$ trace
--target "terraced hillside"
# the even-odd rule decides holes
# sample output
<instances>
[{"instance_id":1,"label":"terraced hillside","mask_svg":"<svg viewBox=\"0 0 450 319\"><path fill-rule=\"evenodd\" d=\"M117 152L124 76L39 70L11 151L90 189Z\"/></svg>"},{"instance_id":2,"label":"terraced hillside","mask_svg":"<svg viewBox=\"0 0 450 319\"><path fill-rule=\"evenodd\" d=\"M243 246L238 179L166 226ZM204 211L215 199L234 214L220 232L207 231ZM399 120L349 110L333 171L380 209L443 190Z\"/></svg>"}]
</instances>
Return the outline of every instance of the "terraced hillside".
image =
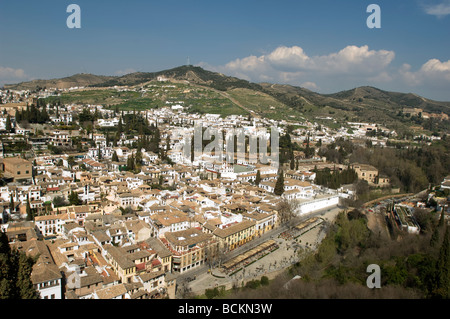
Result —
<instances>
[{"instance_id":1,"label":"terraced hillside","mask_svg":"<svg viewBox=\"0 0 450 319\"><path fill-rule=\"evenodd\" d=\"M91 93L76 97L70 92L61 98L74 101L78 98L81 103L101 103L109 105L118 105L122 108L134 108L139 109L161 106L168 92L160 92L159 95L141 91L139 96L117 95L102 92L115 86L146 89L150 85L162 86L164 82L155 81L161 76L176 86L190 85L191 91L196 92L201 88L208 90L209 96L196 96L183 92L171 92L185 99L189 106L189 110L201 113L236 114L250 114L276 119L297 120L305 118L334 127L345 126L348 121L374 122L401 131L408 131L413 126L426 128L430 132L441 132L449 129L450 122L428 121L406 117L402 113L403 108L421 108L425 112L437 114L444 113L450 116L450 102L442 102L430 100L411 93L388 92L371 87L361 87L332 94L321 94L299 87L267 83L255 83L193 66L183 66L157 72L137 72L121 76L104 77L84 74L58 80L41 80L5 86L12 89L39 87L66 87L70 84L86 84L90 81L89 87L98 89L97 95L107 95L103 101L101 96L93 97ZM332 121L323 120L332 117Z\"/></svg>"}]
</instances>

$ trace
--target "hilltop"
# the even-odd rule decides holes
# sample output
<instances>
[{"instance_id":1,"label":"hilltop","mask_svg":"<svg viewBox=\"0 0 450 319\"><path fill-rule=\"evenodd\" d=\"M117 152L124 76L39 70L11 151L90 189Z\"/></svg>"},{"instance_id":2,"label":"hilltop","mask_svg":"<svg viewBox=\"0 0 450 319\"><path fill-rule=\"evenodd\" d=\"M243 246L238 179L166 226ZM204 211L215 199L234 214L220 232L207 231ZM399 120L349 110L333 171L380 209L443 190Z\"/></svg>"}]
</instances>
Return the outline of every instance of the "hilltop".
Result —
<instances>
[{"instance_id":1,"label":"hilltop","mask_svg":"<svg viewBox=\"0 0 450 319\"><path fill-rule=\"evenodd\" d=\"M6 89L33 89L46 87L65 88L77 86L89 87L101 89L116 86L142 86L161 77L170 81L183 81L192 85L204 87L216 91L224 98L229 100L240 107L257 115L275 118L280 117L293 120L303 117L312 119L332 117L336 121L370 121L397 128L411 126L410 119L400 115L404 108L419 108L426 112L439 114L442 112L450 116L450 102L441 102L428 99L413 93L390 92L367 86L359 87L331 94L322 94L297 86L267 83L253 83L245 80L206 70L200 67L184 65L179 67L157 72L137 72L119 76L100 76L89 74L78 74L61 79L43 80L37 80L16 84L5 85Z\"/></svg>"},{"instance_id":2,"label":"hilltop","mask_svg":"<svg viewBox=\"0 0 450 319\"><path fill-rule=\"evenodd\" d=\"M34 80L26 82L22 82L17 84L5 84L3 89L18 90L35 90L39 88L51 88L66 89L72 87L86 87L103 83L115 77L111 76L102 76L90 74L81 73L70 76L58 79L43 80L43 79Z\"/></svg>"}]
</instances>

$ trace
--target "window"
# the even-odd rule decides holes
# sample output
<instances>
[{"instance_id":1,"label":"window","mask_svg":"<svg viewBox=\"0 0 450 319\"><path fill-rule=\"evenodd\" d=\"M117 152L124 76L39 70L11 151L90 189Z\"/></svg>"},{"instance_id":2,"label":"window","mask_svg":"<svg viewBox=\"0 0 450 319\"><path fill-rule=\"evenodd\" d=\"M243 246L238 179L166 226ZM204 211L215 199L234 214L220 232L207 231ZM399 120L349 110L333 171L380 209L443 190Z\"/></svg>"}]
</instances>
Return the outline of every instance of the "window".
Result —
<instances>
[{"instance_id":1,"label":"window","mask_svg":"<svg viewBox=\"0 0 450 319\"><path fill-rule=\"evenodd\" d=\"M20 175L22 173L19 171L17 171L17 175Z\"/></svg>"}]
</instances>

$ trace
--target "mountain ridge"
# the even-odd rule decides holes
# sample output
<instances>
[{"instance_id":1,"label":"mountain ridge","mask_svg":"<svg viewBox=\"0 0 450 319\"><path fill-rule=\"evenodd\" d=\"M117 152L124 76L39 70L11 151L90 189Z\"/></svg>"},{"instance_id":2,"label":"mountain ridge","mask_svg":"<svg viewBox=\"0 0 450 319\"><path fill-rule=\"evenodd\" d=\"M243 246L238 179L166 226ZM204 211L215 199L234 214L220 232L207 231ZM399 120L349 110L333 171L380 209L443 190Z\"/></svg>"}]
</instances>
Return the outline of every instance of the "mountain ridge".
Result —
<instances>
[{"instance_id":1,"label":"mountain ridge","mask_svg":"<svg viewBox=\"0 0 450 319\"><path fill-rule=\"evenodd\" d=\"M107 76L81 73L59 79L41 80L36 80L14 84L5 84L3 89L11 89L15 90L26 89L32 90L45 87L63 89L71 87L92 87L133 86L155 80L160 76L172 80L182 80L199 85L207 86L222 91L227 91L236 88L244 88L262 92L270 95L290 107L300 110L307 105L315 105L319 107L329 107L348 111L371 107L375 107L398 111L406 107L416 107L428 112L437 113L443 112L450 116L450 102L430 100L414 93L390 92L370 86L362 86L329 94L322 94L297 86L287 84L261 83L256 83L215 72L209 71L197 66L185 65L170 69L154 72L136 72L120 76Z\"/></svg>"}]
</instances>

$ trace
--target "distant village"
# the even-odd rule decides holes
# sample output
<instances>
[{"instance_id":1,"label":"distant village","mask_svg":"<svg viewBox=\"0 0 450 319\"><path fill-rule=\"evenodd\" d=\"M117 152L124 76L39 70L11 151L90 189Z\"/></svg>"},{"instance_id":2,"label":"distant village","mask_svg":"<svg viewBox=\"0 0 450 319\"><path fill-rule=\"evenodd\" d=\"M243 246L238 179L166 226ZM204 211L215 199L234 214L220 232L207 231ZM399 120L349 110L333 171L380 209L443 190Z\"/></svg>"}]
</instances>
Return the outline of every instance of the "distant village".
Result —
<instances>
[{"instance_id":1,"label":"distant village","mask_svg":"<svg viewBox=\"0 0 450 319\"><path fill-rule=\"evenodd\" d=\"M290 122L234 115L223 117L217 114L187 113L183 101L168 103L166 107L141 111L129 110L118 112L103 105L60 105L57 110L50 105L46 106L48 121L40 124L25 124L16 117L39 99L54 95L54 89L33 92L1 90L0 119L0 168L2 183L0 187L0 227L7 235L12 247L38 258L33 268L31 280L43 299L126 299L175 298L177 276L244 245L280 225L279 204L283 201L297 201L296 214L301 215L317 210L337 206L345 199L355 199L355 190L349 185L334 189L315 184L316 172L324 169L345 170L349 165L328 162L316 153L308 157L302 152L295 152L296 168L285 164L279 167L247 157L229 163L219 154L201 154L193 158L183 152L186 134L194 134L194 124L225 130L242 127L248 136L275 125L284 135ZM296 124L291 134L292 142L330 143L342 137L364 144L369 139L373 145L386 145L387 138L379 135L370 136L369 131L384 131L392 137L397 133L375 123L347 123L351 128L332 129L308 121ZM105 132L120 125L124 115L137 113L160 132L159 148L165 151L163 160L160 153L135 148L141 140L139 136L121 133L115 140ZM391 187L389 178L379 173L377 168L367 164L352 163L351 167L359 179L367 181L368 185L381 188ZM91 128L83 127L78 120L86 108L100 115ZM281 171L283 175L283 192L276 196L275 188ZM139 164L133 171L126 168L139 152ZM431 115L414 109L406 109L409 113L420 112L422 117ZM450 188L450 177L443 181L442 188ZM79 129L72 129L73 122L80 125ZM66 91L83 89L73 88Z\"/></svg>"}]
</instances>

